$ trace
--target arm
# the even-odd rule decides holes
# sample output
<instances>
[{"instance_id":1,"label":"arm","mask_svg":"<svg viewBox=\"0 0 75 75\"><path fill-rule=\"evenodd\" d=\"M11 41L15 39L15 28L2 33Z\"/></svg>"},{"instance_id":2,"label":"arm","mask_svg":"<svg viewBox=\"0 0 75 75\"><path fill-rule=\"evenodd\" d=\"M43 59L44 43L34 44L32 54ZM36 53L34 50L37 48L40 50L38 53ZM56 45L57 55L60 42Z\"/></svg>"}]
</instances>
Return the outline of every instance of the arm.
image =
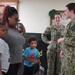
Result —
<instances>
[{"instance_id":1,"label":"arm","mask_svg":"<svg viewBox=\"0 0 75 75\"><path fill-rule=\"evenodd\" d=\"M2 59L1 58L3 53L5 49L3 41L0 39L0 75L2 75L2 64L4 63L1 63Z\"/></svg>"},{"instance_id":2,"label":"arm","mask_svg":"<svg viewBox=\"0 0 75 75\"><path fill-rule=\"evenodd\" d=\"M50 27L47 27L45 31L42 33L41 38L44 43L49 44L51 31L50 32ZM48 40L48 38L49 38L49 39Z\"/></svg>"},{"instance_id":3,"label":"arm","mask_svg":"<svg viewBox=\"0 0 75 75\"><path fill-rule=\"evenodd\" d=\"M75 47L75 22L70 23L70 26L69 26L65 35L64 41L65 45L72 46L70 47Z\"/></svg>"},{"instance_id":4,"label":"arm","mask_svg":"<svg viewBox=\"0 0 75 75\"><path fill-rule=\"evenodd\" d=\"M62 25L62 29L61 36L57 41L58 43L62 43L64 40L64 35L65 27L66 26Z\"/></svg>"},{"instance_id":5,"label":"arm","mask_svg":"<svg viewBox=\"0 0 75 75\"><path fill-rule=\"evenodd\" d=\"M24 36L25 36L26 30L23 24L22 23L18 23L17 26L17 30Z\"/></svg>"},{"instance_id":6,"label":"arm","mask_svg":"<svg viewBox=\"0 0 75 75\"><path fill-rule=\"evenodd\" d=\"M28 58L24 56L23 55L24 60L30 61L35 63L39 63L40 62L39 59Z\"/></svg>"},{"instance_id":7,"label":"arm","mask_svg":"<svg viewBox=\"0 0 75 75\"><path fill-rule=\"evenodd\" d=\"M39 58L38 57L38 62L40 66L41 64L41 62Z\"/></svg>"},{"instance_id":8,"label":"arm","mask_svg":"<svg viewBox=\"0 0 75 75\"><path fill-rule=\"evenodd\" d=\"M24 26L22 24L20 27L22 30L22 35L25 36L26 30Z\"/></svg>"}]
</instances>

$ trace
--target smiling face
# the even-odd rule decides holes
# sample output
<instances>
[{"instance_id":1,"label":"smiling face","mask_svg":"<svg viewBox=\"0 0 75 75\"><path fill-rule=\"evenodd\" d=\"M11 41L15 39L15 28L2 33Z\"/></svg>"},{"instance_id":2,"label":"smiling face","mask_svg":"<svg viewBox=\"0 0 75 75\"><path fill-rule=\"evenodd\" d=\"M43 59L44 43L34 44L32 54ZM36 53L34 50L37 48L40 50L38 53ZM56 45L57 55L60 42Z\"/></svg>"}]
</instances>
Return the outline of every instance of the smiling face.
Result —
<instances>
[{"instance_id":1,"label":"smiling face","mask_svg":"<svg viewBox=\"0 0 75 75\"><path fill-rule=\"evenodd\" d=\"M54 20L56 24L59 24L61 21L61 15L59 14L57 14L54 16Z\"/></svg>"}]
</instances>

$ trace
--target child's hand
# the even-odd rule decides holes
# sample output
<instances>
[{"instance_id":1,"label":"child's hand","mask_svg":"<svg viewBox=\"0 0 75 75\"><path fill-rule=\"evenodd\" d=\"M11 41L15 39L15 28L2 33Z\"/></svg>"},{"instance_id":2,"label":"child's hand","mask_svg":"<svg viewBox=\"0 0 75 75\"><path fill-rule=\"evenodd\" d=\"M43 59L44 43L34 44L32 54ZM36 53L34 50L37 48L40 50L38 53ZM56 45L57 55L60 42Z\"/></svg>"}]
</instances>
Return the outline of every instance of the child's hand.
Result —
<instances>
[{"instance_id":1,"label":"child's hand","mask_svg":"<svg viewBox=\"0 0 75 75\"><path fill-rule=\"evenodd\" d=\"M41 63L39 59L38 59L33 59L35 60L34 63L42 64Z\"/></svg>"},{"instance_id":2,"label":"child's hand","mask_svg":"<svg viewBox=\"0 0 75 75\"><path fill-rule=\"evenodd\" d=\"M39 62L39 65L41 65L41 62Z\"/></svg>"},{"instance_id":3,"label":"child's hand","mask_svg":"<svg viewBox=\"0 0 75 75\"><path fill-rule=\"evenodd\" d=\"M34 59L34 63L38 63L39 62L38 59Z\"/></svg>"},{"instance_id":4,"label":"child's hand","mask_svg":"<svg viewBox=\"0 0 75 75\"><path fill-rule=\"evenodd\" d=\"M41 65L41 63L39 59L38 60L38 64Z\"/></svg>"}]
</instances>

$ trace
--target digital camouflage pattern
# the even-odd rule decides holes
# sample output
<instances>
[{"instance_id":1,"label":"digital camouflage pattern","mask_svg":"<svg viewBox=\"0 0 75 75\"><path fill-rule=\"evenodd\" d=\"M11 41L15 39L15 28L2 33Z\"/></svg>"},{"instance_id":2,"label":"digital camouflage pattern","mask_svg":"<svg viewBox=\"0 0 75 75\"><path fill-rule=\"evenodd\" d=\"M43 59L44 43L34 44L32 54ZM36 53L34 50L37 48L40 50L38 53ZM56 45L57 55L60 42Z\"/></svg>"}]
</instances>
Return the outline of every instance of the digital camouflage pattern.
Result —
<instances>
[{"instance_id":1,"label":"digital camouflage pattern","mask_svg":"<svg viewBox=\"0 0 75 75\"><path fill-rule=\"evenodd\" d=\"M62 60L62 75L75 75L75 18L67 25L66 29L65 34L64 40L65 38L64 43L64 47L63 52L64 50L64 56Z\"/></svg>"},{"instance_id":2,"label":"digital camouflage pattern","mask_svg":"<svg viewBox=\"0 0 75 75\"><path fill-rule=\"evenodd\" d=\"M48 45L47 50L47 67L48 65L47 71L47 75L60 75L61 69L61 60L59 54L62 48L61 44L58 44L57 41L59 38L63 37L65 27L66 26L62 25L59 27L56 26L56 25L52 25L49 27L47 27L45 31L44 30L44 34L43 32L41 37L43 42L47 43L48 44L50 45ZM49 43L50 40L46 37L49 35L50 36L51 34L51 40L55 41L54 42L53 44L50 44Z\"/></svg>"}]
</instances>

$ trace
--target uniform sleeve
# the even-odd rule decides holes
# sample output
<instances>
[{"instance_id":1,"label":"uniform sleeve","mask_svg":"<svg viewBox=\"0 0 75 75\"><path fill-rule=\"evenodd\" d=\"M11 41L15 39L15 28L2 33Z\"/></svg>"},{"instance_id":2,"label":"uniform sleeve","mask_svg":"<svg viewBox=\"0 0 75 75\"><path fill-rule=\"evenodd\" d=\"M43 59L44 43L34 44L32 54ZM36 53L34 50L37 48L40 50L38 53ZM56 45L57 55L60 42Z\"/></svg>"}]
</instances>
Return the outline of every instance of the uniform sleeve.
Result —
<instances>
[{"instance_id":1,"label":"uniform sleeve","mask_svg":"<svg viewBox=\"0 0 75 75\"><path fill-rule=\"evenodd\" d=\"M65 39L64 37L65 41L64 42L66 46L67 45L74 47L75 47L75 22L73 23L69 23L72 24L70 28L69 26L69 30L68 28L67 31L65 35Z\"/></svg>"},{"instance_id":2,"label":"uniform sleeve","mask_svg":"<svg viewBox=\"0 0 75 75\"><path fill-rule=\"evenodd\" d=\"M63 24L63 29L61 30L63 30L61 34L61 38L64 37L65 27Z\"/></svg>"},{"instance_id":3,"label":"uniform sleeve","mask_svg":"<svg viewBox=\"0 0 75 75\"><path fill-rule=\"evenodd\" d=\"M49 44L51 31L50 32L50 27L47 27L45 31L42 33L41 38L44 43Z\"/></svg>"},{"instance_id":4,"label":"uniform sleeve","mask_svg":"<svg viewBox=\"0 0 75 75\"><path fill-rule=\"evenodd\" d=\"M60 38L63 38L64 36L65 28L64 24L63 26L61 36ZM64 44L62 41L60 44L60 50L64 50L64 46L63 48Z\"/></svg>"}]
</instances>

